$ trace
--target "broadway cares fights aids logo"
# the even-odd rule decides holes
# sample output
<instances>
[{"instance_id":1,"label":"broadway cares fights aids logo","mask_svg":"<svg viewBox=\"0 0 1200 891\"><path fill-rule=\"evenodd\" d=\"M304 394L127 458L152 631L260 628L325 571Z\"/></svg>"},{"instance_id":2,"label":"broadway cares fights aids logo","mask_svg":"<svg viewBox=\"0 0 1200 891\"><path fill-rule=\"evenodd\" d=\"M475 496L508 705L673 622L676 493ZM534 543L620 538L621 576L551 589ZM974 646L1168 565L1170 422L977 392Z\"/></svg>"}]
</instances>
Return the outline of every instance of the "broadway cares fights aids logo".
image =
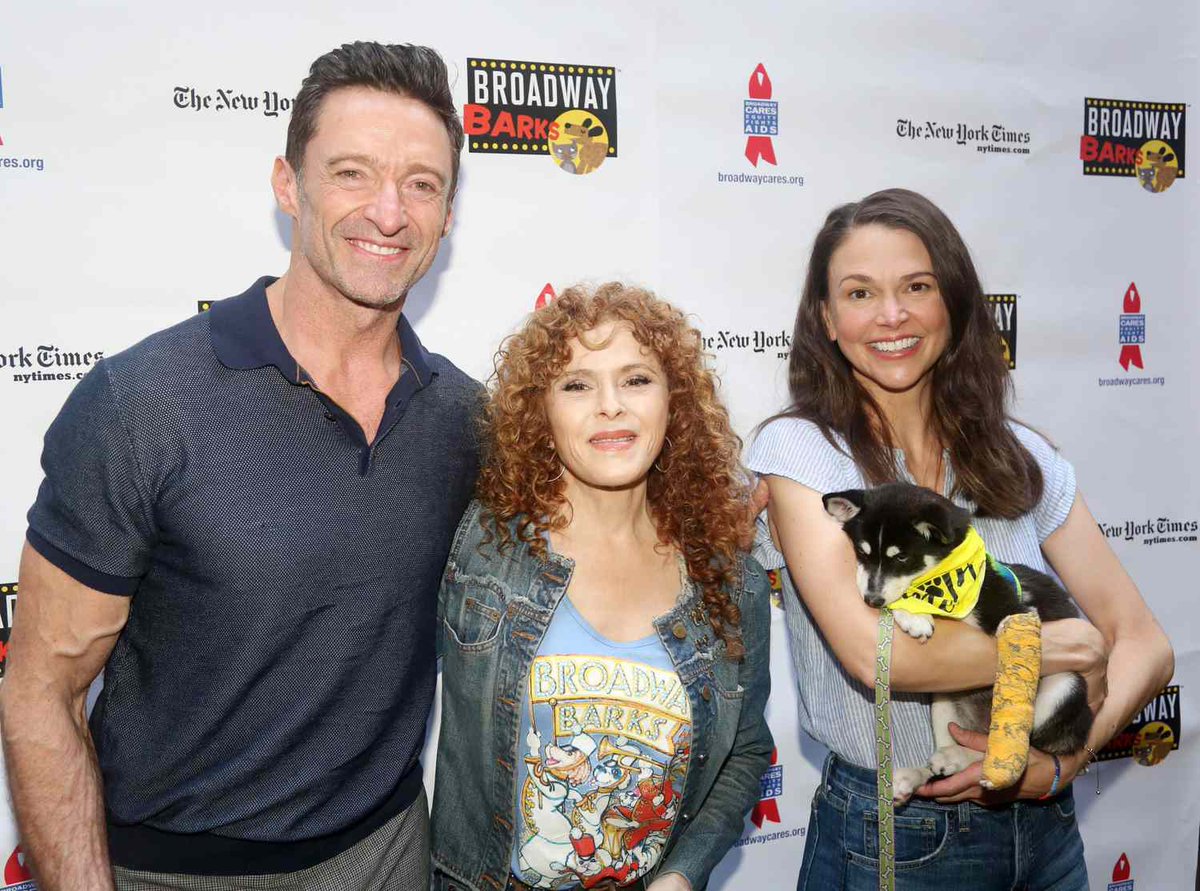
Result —
<instances>
[{"instance_id":1,"label":"broadway cares fights aids logo","mask_svg":"<svg viewBox=\"0 0 1200 891\"><path fill-rule=\"evenodd\" d=\"M747 136L745 155L752 165L757 166L760 158L773 166L777 164L771 137L778 135L778 102L771 101L772 87L770 79L763 64L759 63L751 75L748 88L749 96L744 103L744 131Z\"/></svg>"},{"instance_id":2,"label":"broadway cares fights aids logo","mask_svg":"<svg viewBox=\"0 0 1200 891\"><path fill-rule=\"evenodd\" d=\"M1141 296L1135 282L1131 282L1125 291L1122 303L1122 311L1119 315L1117 362L1126 373L1132 368L1145 369L1142 347L1146 344L1146 315L1143 310ZM1128 376L1126 377L1099 378L1099 385L1103 387L1152 385L1157 386L1165 386L1165 378L1161 376Z\"/></svg>"},{"instance_id":3,"label":"broadway cares fights aids logo","mask_svg":"<svg viewBox=\"0 0 1200 891\"><path fill-rule=\"evenodd\" d=\"M608 159L618 156L615 70L612 66L586 65L476 58L469 58L468 98L462 117L469 152L516 155L549 155L561 171L575 175L593 174Z\"/></svg>"},{"instance_id":4,"label":"broadway cares fights aids logo","mask_svg":"<svg viewBox=\"0 0 1200 891\"><path fill-rule=\"evenodd\" d=\"M1154 193L1164 192L1185 175L1186 108L1184 104L1092 98L1085 98L1084 131L1079 145L1084 176L1134 176L1145 190Z\"/></svg>"},{"instance_id":5,"label":"broadway cares fights aids logo","mask_svg":"<svg viewBox=\"0 0 1200 891\"><path fill-rule=\"evenodd\" d=\"M764 64L760 62L751 72L747 89L747 97L742 103L743 134L746 138L743 154L747 161L757 170L760 164L777 166L775 140L779 133L779 103L772 98L774 89ZM804 176L769 173L717 172L718 182L760 185L804 185Z\"/></svg>"},{"instance_id":6,"label":"broadway cares fights aids logo","mask_svg":"<svg viewBox=\"0 0 1200 891\"><path fill-rule=\"evenodd\" d=\"M0 155L0 170L13 169L20 169L41 172L45 170L45 158L15 157ZM5 103L3 73L4 69L0 68L0 109L4 109ZM7 148L3 137L6 124L6 119L0 116L0 148Z\"/></svg>"},{"instance_id":7,"label":"broadway cares fights aids logo","mask_svg":"<svg viewBox=\"0 0 1200 891\"><path fill-rule=\"evenodd\" d=\"M5 863L3 872L4 884L0 891L36 891L36 886L27 865L24 853L19 845L11 853Z\"/></svg>"},{"instance_id":8,"label":"broadway cares fights aids logo","mask_svg":"<svg viewBox=\"0 0 1200 891\"><path fill-rule=\"evenodd\" d=\"M1112 881L1107 885L1108 891L1134 891L1134 882L1131 877L1132 873L1131 865L1126 854L1123 851L1112 869Z\"/></svg>"}]
</instances>

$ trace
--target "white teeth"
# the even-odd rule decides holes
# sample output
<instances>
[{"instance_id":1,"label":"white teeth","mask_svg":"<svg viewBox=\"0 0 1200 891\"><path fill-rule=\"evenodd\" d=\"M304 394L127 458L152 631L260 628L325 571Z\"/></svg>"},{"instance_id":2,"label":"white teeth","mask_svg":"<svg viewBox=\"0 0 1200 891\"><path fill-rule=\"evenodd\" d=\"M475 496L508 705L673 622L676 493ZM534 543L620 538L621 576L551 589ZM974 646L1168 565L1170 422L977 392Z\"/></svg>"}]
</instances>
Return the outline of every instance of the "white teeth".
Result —
<instances>
[{"instance_id":1,"label":"white teeth","mask_svg":"<svg viewBox=\"0 0 1200 891\"><path fill-rule=\"evenodd\" d=\"M872 348L878 351L885 352L895 352L908 349L916 345L919 340L918 336L889 341L875 342L871 344Z\"/></svg>"},{"instance_id":2,"label":"white teeth","mask_svg":"<svg viewBox=\"0 0 1200 891\"><path fill-rule=\"evenodd\" d=\"M385 256L392 256L400 253L402 249L398 247L393 247L374 244L369 242L355 240L351 242L356 246L370 253Z\"/></svg>"}]
</instances>

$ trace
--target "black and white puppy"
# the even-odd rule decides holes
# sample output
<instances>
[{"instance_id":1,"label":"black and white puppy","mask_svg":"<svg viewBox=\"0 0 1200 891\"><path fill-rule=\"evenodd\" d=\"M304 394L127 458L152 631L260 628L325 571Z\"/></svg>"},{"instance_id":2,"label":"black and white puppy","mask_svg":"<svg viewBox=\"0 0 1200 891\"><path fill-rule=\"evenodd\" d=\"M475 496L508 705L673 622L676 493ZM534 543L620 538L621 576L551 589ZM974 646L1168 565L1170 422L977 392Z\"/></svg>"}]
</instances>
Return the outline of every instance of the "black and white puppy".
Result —
<instances>
[{"instance_id":1,"label":"black and white puppy","mask_svg":"<svg viewBox=\"0 0 1200 891\"><path fill-rule=\"evenodd\" d=\"M970 525L970 513L927 488L896 482L871 489L841 491L823 496L826 511L840 523L855 548L859 589L868 606L881 607L894 603L916 578L946 558L964 539ZM966 728L985 733L989 731L992 688L952 694L934 694L932 705L933 732L937 748L927 766L895 770L894 786L896 802L902 802L933 775L943 776L958 772L984 756L956 744L947 730L951 720ZM1044 622L1079 615L1067 593L1050 576L1020 564L1007 564L1021 584L1020 596L1008 580L989 569L985 574L976 606L962 619L994 636L1001 621L1011 613L1036 612ZM1041 677L1036 700L1031 745L1050 754L1063 755L1078 751L1085 745L1092 721L1084 678L1073 672ZM893 608L895 624L912 637L926 641L934 632L932 618Z\"/></svg>"}]
</instances>

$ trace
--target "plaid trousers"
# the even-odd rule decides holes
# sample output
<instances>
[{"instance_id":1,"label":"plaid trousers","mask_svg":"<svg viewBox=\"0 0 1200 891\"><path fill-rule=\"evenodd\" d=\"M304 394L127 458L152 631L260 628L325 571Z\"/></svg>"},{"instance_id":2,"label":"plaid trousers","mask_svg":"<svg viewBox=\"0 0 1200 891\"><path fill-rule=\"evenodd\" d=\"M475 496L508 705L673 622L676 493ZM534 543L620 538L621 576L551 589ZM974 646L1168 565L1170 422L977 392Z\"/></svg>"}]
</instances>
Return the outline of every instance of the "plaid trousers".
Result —
<instances>
[{"instance_id":1,"label":"plaid trousers","mask_svg":"<svg viewBox=\"0 0 1200 891\"><path fill-rule=\"evenodd\" d=\"M245 876L217 876L168 874L113 867L116 891L426 891L429 887L429 830L427 797L423 791L408 808L352 847L325 862L295 872Z\"/></svg>"}]
</instances>

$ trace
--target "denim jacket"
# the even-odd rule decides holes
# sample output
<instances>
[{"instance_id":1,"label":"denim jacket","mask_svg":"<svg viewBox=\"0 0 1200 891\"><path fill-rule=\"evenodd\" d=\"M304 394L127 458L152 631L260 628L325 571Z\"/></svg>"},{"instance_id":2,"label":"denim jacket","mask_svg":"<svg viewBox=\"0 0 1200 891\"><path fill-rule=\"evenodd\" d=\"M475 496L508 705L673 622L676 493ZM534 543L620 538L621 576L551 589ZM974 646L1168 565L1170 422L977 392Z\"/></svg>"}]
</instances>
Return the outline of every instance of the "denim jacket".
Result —
<instances>
[{"instance_id":1,"label":"denim jacket","mask_svg":"<svg viewBox=\"0 0 1200 891\"><path fill-rule=\"evenodd\" d=\"M514 809L523 685L553 615L568 586L574 561L554 553L541 561L520 541L500 554L494 542L481 545L486 536L479 523L483 510L477 501L469 507L458 528L440 588L439 601L443 696L432 818L433 890L438 891L502 891L509 875L514 837ZM769 585L764 570L749 556L740 558L739 582L730 593L741 609L741 630L747 655L741 663L728 660L699 609L698 587L687 586L688 595L653 624L688 693L693 724L689 762L679 815L656 872L680 872L697 891L705 887L709 873L741 834L745 812L760 798L760 777L768 765L774 741L762 713L769 693Z\"/></svg>"}]
</instances>

